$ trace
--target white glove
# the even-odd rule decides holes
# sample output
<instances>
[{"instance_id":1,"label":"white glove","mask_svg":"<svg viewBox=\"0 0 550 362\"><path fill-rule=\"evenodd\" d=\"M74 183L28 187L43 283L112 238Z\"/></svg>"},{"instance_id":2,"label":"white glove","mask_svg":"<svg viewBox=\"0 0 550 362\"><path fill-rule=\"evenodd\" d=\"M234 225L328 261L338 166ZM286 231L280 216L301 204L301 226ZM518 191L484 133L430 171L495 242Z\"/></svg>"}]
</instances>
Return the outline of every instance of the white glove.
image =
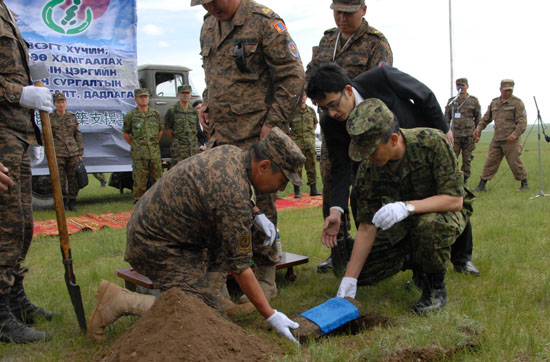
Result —
<instances>
[{"instance_id":1,"label":"white glove","mask_svg":"<svg viewBox=\"0 0 550 362\"><path fill-rule=\"evenodd\" d=\"M266 235L266 238L263 243L264 246L271 246L276 238L276 229L273 223L262 213L260 213L255 217L253 221L254 225Z\"/></svg>"},{"instance_id":2,"label":"white glove","mask_svg":"<svg viewBox=\"0 0 550 362\"><path fill-rule=\"evenodd\" d=\"M51 99L51 92L46 88L44 87L28 86L23 87L21 98L20 97L19 104L24 107L32 109L38 109L42 111L52 112L53 106Z\"/></svg>"},{"instance_id":3,"label":"white glove","mask_svg":"<svg viewBox=\"0 0 550 362\"><path fill-rule=\"evenodd\" d=\"M374 216L372 221L375 226L383 229L381 230L386 230L393 226L394 224L403 220L409 216L409 211L408 211L404 202L394 202L384 206L378 210Z\"/></svg>"},{"instance_id":4,"label":"white glove","mask_svg":"<svg viewBox=\"0 0 550 362\"><path fill-rule=\"evenodd\" d=\"M284 314L275 310L275 313L266 320L277 332L293 342L299 345L300 344L291 333L290 328L295 329L299 327L299 324L291 320Z\"/></svg>"},{"instance_id":5,"label":"white glove","mask_svg":"<svg viewBox=\"0 0 550 362\"><path fill-rule=\"evenodd\" d=\"M344 277L341 282L337 293L337 297L342 298L348 297L353 298L355 298L357 289L357 279L350 277Z\"/></svg>"}]
</instances>

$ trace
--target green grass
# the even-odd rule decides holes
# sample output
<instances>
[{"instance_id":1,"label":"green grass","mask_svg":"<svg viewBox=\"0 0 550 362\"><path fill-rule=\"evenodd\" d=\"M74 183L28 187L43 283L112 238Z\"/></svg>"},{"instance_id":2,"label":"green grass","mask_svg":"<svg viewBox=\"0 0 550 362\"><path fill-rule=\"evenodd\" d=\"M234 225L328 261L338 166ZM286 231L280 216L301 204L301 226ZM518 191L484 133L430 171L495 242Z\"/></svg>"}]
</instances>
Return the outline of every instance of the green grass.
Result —
<instances>
[{"instance_id":1,"label":"green grass","mask_svg":"<svg viewBox=\"0 0 550 362\"><path fill-rule=\"evenodd\" d=\"M504 160L497 176L487 184L488 192L478 196L472 221L474 232L474 261L482 273L478 278L456 274L450 267L447 274L448 304L442 311L423 317L411 315L410 309L420 296L419 290L406 291L402 286L410 277L410 272L401 273L374 286L359 288L357 296L365 310L388 316L392 322L389 326L379 327L354 335L345 335L313 341L299 349L290 343L283 342L286 354L282 361L375 361L386 360L403 351L424 351L426 347L451 361L518 361L550 359L550 281L547 277L550 266L550 197L528 200L539 192L538 146L535 129L525 146L522 158L527 167L531 190L521 193L516 191L519 186ZM0 361L89 361L121 336L136 319L123 318L109 328L107 342L96 345L80 332L65 286L58 239L54 237L39 237L34 239L26 263L30 270L26 282L27 293L33 301L47 308L60 311L62 315L51 322L39 321L37 328L46 330L53 338L49 342L27 345L0 344ZM328 256L328 251L319 241L322 225L321 208L304 210L280 212L279 227L284 250L309 256L310 263L294 268L299 278L294 282L285 281L283 271L277 273L280 295L272 305L290 316L320 304L336 294L340 280L331 274L318 274L314 268ZM115 269L127 266L123 259L126 231L105 229L98 232L81 232L71 236L75 272L88 317L95 305L95 292L101 278L123 285L114 273ZM90 176L90 185L81 191L78 204L79 212L67 216L130 210L133 206L131 196L127 190L123 195L113 188L100 188L98 181ZM273 332L267 331L266 324L258 314L235 320L240 325L270 342L282 340ZM477 185L492 133L485 132L474 154L471 188ZM543 143L542 152L545 191L550 193L550 145ZM36 220L55 219L54 211L35 212ZM289 185L283 195L291 193L292 189ZM464 348L469 343L475 344L476 348Z\"/></svg>"}]
</instances>

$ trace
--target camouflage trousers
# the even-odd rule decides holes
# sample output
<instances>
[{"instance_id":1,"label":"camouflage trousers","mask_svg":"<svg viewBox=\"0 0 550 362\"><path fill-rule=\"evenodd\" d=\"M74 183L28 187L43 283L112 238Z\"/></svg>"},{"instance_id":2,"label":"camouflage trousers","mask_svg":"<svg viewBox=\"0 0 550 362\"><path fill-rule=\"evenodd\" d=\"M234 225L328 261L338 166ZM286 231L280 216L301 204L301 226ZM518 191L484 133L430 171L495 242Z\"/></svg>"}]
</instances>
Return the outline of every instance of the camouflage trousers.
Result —
<instances>
[{"instance_id":1,"label":"camouflage trousers","mask_svg":"<svg viewBox=\"0 0 550 362\"><path fill-rule=\"evenodd\" d=\"M134 201L137 201L146 192L148 185L151 185L162 176L162 164L160 159L153 159L151 160L133 160L132 168L133 168L132 176L133 178L133 193Z\"/></svg>"},{"instance_id":2,"label":"camouflage trousers","mask_svg":"<svg viewBox=\"0 0 550 362\"><path fill-rule=\"evenodd\" d=\"M316 175L315 158L316 158L315 143L313 142L304 143L304 142L297 143L297 144L306 158L306 160L303 167L305 167L307 175L307 184L311 185L316 183L317 173ZM302 165L297 173L301 176L302 174Z\"/></svg>"},{"instance_id":3,"label":"camouflage trousers","mask_svg":"<svg viewBox=\"0 0 550 362\"><path fill-rule=\"evenodd\" d=\"M455 137L454 140L453 149L458 159L461 152L462 154L462 170L464 178L467 179L471 176L471 157L472 153L475 148L475 142L474 138L470 136L471 137Z\"/></svg>"},{"instance_id":4,"label":"camouflage trousers","mask_svg":"<svg viewBox=\"0 0 550 362\"><path fill-rule=\"evenodd\" d=\"M0 128L0 162L9 169L8 176L16 183L6 191L0 191L0 297L8 294L16 278L22 278L27 269L22 266L31 243L33 232L33 225L30 158L27 151L28 145L13 135Z\"/></svg>"},{"instance_id":5,"label":"camouflage trousers","mask_svg":"<svg viewBox=\"0 0 550 362\"><path fill-rule=\"evenodd\" d=\"M77 176L78 156L68 157L61 157L57 156L57 161L62 192L65 199L76 199L78 194L79 189L77 183Z\"/></svg>"},{"instance_id":6,"label":"camouflage trousers","mask_svg":"<svg viewBox=\"0 0 550 362\"><path fill-rule=\"evenodd\" d=\"M199 151L198 146L194 147L175 145L174 146L174 141L171 147L171 167L175 166L179 162L196 154L200 152Z\"/></svg>"},{"instance_id":7,"label":"camouflage trousers","mask_svg":"<svg viewBox=\"0 0 550 362\"><path fill-rule=\"evenodd\" d=\"M411 225L406 236L397 243L393 243L388 239L377 236L372 249L363 267L358 279L358 285L372 285L396 274L400 271L410 269L416 269L426 273L440 273L445 271L451 252L451 246L463 231L469 218L461 212L445 212L443 213L430 213L413 216L406 220Z\"/></svg>"},{"instance_id":8,"label":"camouflage trousers","mask_svg":"<svg viewBox=\"0 0 550 362\"><path fill-rule=\"evenodd\" d=\"M488 156L481 175L481 179L486 180L491 180L492 178L497 172L503 157L505 157L510 168L516 180L521 181L527 179L527 172L525 167L520 158L522 151L521 139L519 138L516 140L511 142L505 141L496 141L493 139L489 147Z\"/></svg>"}]
</instances>

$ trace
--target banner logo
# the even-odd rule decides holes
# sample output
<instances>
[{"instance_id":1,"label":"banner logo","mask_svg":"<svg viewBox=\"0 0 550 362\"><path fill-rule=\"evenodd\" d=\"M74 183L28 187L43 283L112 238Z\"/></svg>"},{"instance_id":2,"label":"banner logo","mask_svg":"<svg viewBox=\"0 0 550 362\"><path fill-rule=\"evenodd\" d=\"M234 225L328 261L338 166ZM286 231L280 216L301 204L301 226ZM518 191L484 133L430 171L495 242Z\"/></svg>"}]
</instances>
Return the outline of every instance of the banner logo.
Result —
<instances>
[{"instance_id":1,"label":"banner logo","mask_svg":"<svg viewBox=\"0 0 550 362\"><path fill-rule=\"evenodd\" d=\"M104 14L109 4L110 0L51 0L42 8L42 19L45 25L54 31L62 34L71 35L81 34L87 30L94 20L98 18Z\"/></svg>"}]
</instances>

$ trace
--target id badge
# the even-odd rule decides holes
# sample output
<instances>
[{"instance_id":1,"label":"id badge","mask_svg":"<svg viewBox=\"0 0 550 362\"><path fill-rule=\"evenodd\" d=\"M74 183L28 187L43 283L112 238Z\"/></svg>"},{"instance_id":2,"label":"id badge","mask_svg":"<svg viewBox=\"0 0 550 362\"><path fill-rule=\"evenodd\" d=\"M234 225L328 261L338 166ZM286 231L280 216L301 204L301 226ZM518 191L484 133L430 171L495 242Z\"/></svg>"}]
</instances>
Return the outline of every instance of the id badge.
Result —
<instances>
[{"instance_id":1,"label":"id badge","mask_svg":"<svg viewBox=\"0 0 550 362\"><path fill-rule=\"evenodd\" d=\"M461 117L461 113L455 113L454 116L455 119L460 119Z\"/></svg>"}]
</instances>

